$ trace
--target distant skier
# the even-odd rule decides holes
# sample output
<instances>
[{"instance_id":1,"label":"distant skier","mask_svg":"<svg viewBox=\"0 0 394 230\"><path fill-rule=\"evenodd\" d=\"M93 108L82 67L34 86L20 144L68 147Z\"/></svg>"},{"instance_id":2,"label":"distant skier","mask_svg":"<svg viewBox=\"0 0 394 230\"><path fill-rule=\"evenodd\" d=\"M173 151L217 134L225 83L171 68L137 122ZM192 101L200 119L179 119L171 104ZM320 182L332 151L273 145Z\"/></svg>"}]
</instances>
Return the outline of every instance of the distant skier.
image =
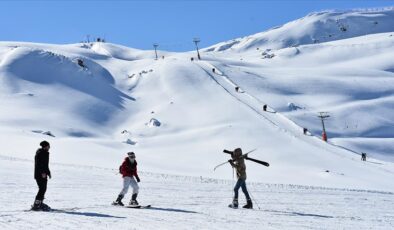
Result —
<instances>
[{"instance_id":1,"label":"distant skier","mask_svg":"<svg viewBox=\"0 0 394 230\"><path fill-rule=\"evenodd\" d=\"M86 68L86 67L82 59L77 59L77 62L80 67L85 68Z\"/></svg>"},{"instance_id":2,"label":"distant skier","mask_svg":"<svg viewBox=\"0 0 394 230\"><path fill-rule=\"evenodd\" d=\"M137 172L137 162L135 159L135 153L133 152L128 152L127 155L128 155L124 160L121 166L120 167L120 173L122 174L123 180L123 188L117 198L115 202L113 202L113 205L117 205L124 206L122 202L122 200L128 191L130 185L133 189L133 191L131 199L129 203L130 206L137 206L139 205L136 199L138 195L139 189L137 182L141 182Z\"/></svg>"},{"instance_id":3,"label":"distant skier","mask_svg":"<svg viewBox=\"0 0 394 230\"><path fill-rule=\"evenodd\" d=\"M246 198L247 204L243 206L243 208L252 209L253 205L250 197L246 187L246 167L244 159L242 156L242 152L241 148L236 148L231 155L233 157L229 161L232 167L236 169L237 177L238 179L234 188L234 196L232 204L229 205L229 207L234 208L238 208L238 192L239 188L242 188L243 194L244 192Z\"/></svg>"},{"instance_id":4,"label":"distant skier","mask_svg":"<svg viewBox=\"0 0 394 230\"><path fill-rule=\"evenodd\" d=\"M36 181L39 188L39 190L36 196L35 201L32 207L32 210L38 211L40 210L45 211L49 211L50 207L47 205L43 203L43 202L47 188L47 185L48 177L51 178L51 173L49 169L49 154L50 144L46 141L42 141L40 144L41 148L40 148L36 151L35 160L35 164L34 177Z\"/></svg>"},{"instance_id":5,"label":"distant skier","mask_svg":"<svg viewBox=\"0 0 394 230\"><path fill-rule=\"evenodd\" d=\"M366 161L366 157L368 155L366 153L362 153L361 158L362 161Z\"/></svg>"}]
</instances>

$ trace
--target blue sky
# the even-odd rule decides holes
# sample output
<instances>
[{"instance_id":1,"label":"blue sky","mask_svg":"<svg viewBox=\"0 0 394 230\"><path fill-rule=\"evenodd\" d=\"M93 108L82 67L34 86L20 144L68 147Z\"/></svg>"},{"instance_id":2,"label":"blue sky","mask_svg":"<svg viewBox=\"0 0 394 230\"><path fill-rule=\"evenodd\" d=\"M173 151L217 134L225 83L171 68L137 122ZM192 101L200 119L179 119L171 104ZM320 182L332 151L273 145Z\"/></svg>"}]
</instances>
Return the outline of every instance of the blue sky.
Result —
<instances>
[{"instance_id":1,"label":"blue sky","mask_svg":"<svg viewBox=\"0 0 394 230\"><path fill-rule=\"evenodd\" d=\"M12 1L0 0L0 41L25 41L51 43L75 43L84 40L89 33L93 37L105 37L108 42L120 44L139 49L151 49L154 42L159 43L159 49L174 51L184 51L193 49L192 37L199 37L201 41L200 46L205 47L224 41L256 33L304 16L311 12L329 9L346 9L394 6L394 0L292 0L262 0L258 1L238 0L219 1L199 0L169 0L165 1L107 0L91 0L79 1L75 0L63 1L55 0L49 1L26 1L16 0Z\"/></svg>"}]
</instances>

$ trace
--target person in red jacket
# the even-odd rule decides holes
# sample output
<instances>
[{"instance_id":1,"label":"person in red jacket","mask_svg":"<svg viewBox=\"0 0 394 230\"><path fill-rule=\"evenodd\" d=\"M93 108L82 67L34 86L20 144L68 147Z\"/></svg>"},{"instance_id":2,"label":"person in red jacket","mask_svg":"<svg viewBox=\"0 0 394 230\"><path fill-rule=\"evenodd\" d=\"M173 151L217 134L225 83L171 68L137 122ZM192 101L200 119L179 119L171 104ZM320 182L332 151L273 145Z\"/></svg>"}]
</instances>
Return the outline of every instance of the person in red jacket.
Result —
<instances>
[{"instance_id":1,"label":"person in red jacket","mask_svg":"<svg viewBox=\"0 0 394 230\"><path fill-rule=\"evenodd\" d=\"M136 199L138 195L139 189L137 182L141 182L137 172L137 162L135 159L135 153L133 152L128 152L127 155L128 155L124 160L121 166L120 167L120 173L122 174L123 180L123 188L117 198L115 202L113 202L113 205L119 205L123 206L122 200L127 192L130 185L133 189L133 191L131 199L129 205L135 205L135 206L139 205Z\"/></svg>"}]
</instances>

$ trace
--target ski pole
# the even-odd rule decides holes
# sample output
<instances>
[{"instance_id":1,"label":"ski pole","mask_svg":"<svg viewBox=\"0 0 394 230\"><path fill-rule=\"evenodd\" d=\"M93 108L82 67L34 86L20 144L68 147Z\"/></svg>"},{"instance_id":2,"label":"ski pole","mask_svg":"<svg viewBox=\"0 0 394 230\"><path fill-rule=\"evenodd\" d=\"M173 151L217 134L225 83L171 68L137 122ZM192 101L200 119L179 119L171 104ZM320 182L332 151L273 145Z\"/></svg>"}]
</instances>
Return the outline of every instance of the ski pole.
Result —
<instances>
[{"instance_id":1,"label":"ski pole","mask_svg":"<svg viewBox=\"0 0 394 230\"><path fill-rule=\"evenodd\" d=\"M218 165L214 168L214 171L219 167L230 162L227 161L225 162L224 162Z\"/></svg>"},{"instance_id":2,"label":"ski pole","mask_svg":"<svg viewBox=\"0 0 394 230\"><path fill-rule=\"evenodd\" d=\"M257 206L260 211L261 209L257 201L254 197L250 191L249 189L249 193L254 203L256 203Z\"/></svg>"}]
</instances>

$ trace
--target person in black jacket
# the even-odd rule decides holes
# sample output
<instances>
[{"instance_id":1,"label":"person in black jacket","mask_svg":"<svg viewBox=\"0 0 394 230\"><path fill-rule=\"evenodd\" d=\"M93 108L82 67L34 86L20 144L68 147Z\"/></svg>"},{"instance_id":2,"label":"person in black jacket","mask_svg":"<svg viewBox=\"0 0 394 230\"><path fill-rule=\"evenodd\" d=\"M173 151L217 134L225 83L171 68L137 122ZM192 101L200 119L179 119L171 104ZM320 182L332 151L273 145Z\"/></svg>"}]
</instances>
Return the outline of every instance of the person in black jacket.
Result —
<instances>
[{"instance_id":1,"label":"person in black jacket","mask_svg":"<svg viewBox=\"0 0 394 230\"><path fill-rule=\"evenodd\" d=\"M35 164L34 177L36 181L39 188L38 192L35 199L34 205L32 206L32 210L46 210L44 211L51 210L49 206L43 203L44 197L45 197L45 193L47 189L47 185L48 177L51 178L51 173L49 169L49 154L50 144L46 141L42 141L40 144L41 148L40 148L36 151L35 160Z\"/></svg>"}]
</instances>

